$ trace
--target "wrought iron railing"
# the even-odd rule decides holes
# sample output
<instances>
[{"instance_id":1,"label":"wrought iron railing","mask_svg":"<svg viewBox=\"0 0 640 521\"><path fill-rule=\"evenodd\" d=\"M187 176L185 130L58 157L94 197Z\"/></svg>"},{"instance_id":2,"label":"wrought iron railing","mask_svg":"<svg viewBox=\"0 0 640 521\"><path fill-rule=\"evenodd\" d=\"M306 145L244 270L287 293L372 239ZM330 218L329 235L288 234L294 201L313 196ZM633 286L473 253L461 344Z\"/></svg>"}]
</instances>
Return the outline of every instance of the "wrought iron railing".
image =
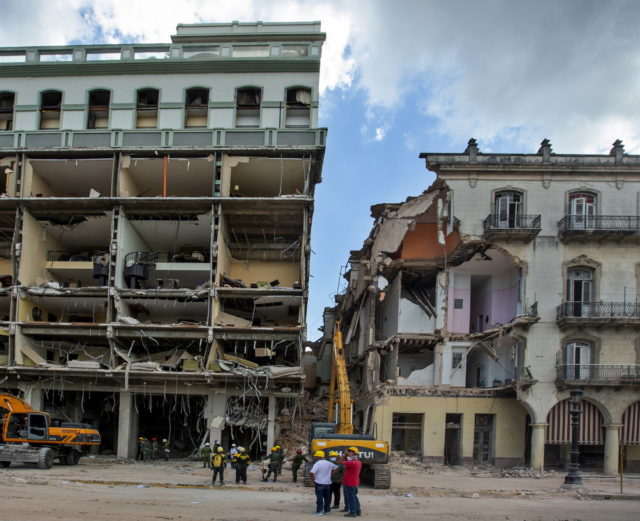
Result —
<instances>
[{"instance_id":1,"label":"wrought iron railing","mask_svg":"<svg viewBox=\"0 0 640 521\"><path fill-rule=\"evenodd\" d=\"M47 261L50 262L60 261L81 262L95 262L95 257L99 256L101 257L106 253L106 250L85 250L47 251Z\"/></svg>"},{"instance_id":2,"label":"wrought iron railing","mask_svg":"<svg viewBox=\"0 0 640 521\"><path fill-rule=\"evenodd\" d=\"M166 263L170 262L179 263L191 262L196 263L202 263L209 262L209 252L194 251L192 252L175 252L164 251L160 252L132 252L126 255L124 260L126 268L136 264L144 264L149 265L159 263Z\"/></svg>"},{"instance_id":3,"label":"wrought iron railing","mask_svg":"<svg viewBox=\"0 0 640 521\"><path fill-rule=\"evenodd\" d=\"M609 382L614 381L624 383L640 383L640 365L636 364L629 365L615 364L562 364L557 366L557 380L577 380L597 382Z\"/></svg>"},{"instance_id":4,"label":"wrought iron railing","mask_svg":"<svg viewBox=\"0 0 640 521\"><path fill-rule=\"evenodd\" d=\"M595 215L591 216L579 215L567 215L558 222L558 228L559 232L574 231L606 231L635 232L640 231L640 216L631 216Z\"/></svg>"},{"instance_id":5,"label":"wrought iron railing","mask_svg":"<svg viewBox=\"0 0 640 521\"><path fill-rule=\"evenodd\" d=\"M541 228L541 215L534 215L518 214L511 216L506 220L497 214L491 214L484 219L484 231L498 231L503 230L507 232L513 230L532 230L539 231Z\"/></svg>"},{"instance_id":6,"label":"wrought iron railing","mask_svg":"<svg viewBox=\"0 0 640 521\"><path fill-rule=\"evenodd\" d=\"M557 309L557 319L578 318L591 319L640 318L640 304L633 302L604 302L600 301L596 302L564 301Z\"/></svg>"}]
</instances>

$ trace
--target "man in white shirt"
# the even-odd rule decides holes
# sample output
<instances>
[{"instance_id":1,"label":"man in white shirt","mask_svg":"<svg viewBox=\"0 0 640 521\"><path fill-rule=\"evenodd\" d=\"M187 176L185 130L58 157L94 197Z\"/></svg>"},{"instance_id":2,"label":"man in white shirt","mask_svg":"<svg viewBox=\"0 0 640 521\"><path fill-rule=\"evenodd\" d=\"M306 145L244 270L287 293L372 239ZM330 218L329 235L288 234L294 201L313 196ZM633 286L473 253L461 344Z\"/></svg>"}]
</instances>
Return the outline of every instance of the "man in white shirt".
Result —
<instances>
[{"instance_id":1,"label":"man in white shirt","mask_svg":"<svg viewBox=\"0 0 640 521\"><path fill-rule=\"evenodd\" d=\"M338 466L325 459L325 453L319 450L314 453L314 464L310 471L310 478L315 482L316 505L316 515L331 515L331 474L337 471Z\"/></svg>"}]
</instances>

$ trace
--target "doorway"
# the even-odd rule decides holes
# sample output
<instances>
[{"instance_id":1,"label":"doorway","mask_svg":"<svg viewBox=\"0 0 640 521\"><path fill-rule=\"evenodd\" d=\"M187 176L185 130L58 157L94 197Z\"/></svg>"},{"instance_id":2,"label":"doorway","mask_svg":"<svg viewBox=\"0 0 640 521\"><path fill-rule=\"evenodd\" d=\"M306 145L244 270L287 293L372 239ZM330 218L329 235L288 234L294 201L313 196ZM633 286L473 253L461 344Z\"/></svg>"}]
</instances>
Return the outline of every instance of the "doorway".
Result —
<instances>
[{"instance_id":1,"label":"doorway","mask_svg":"<svg viewBox=\"0 0 640 521\"><path fill-rule=\"evenodd\" d=\"M418 456L422 456L423 420L423 414L401 413L394 413L392 421L392 450L397 451L402 451L412 455Z\"/></svg>"},{"instance_id":2,"label":"doorway","mask_svg":"<svg viewBox=\"0 0 640 521\"><path fill-rule=\"evenodd\" d=\"M475 414L474 440L473 459L475 464L493 464L494 456L494 415L488 414Z\"/></svg>"},{"instance_id":3,"label":"doorway","mask_svg":"<svg viewBox=\"0 0 640 521\"><path fill-rule=\"evenodd\" d=\"M446 465L456 466L461 464L461 450L462 446L461 442L462 436L462 414L446 414L445 437L444 457Z\"/></svg>"}]
</instances>

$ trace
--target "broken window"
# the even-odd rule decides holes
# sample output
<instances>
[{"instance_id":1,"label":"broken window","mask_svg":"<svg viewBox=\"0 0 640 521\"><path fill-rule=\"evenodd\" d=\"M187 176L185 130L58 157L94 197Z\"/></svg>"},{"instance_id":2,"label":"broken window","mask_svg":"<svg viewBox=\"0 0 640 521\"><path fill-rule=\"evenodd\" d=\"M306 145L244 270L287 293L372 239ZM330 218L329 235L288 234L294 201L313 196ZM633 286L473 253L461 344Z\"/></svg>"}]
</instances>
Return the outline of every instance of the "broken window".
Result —
<instances>
[{"instance_id":1,"label":"broken window","mask_svg":"<svg viewBox=\"0 0 640 521\"><path fill-rule=\"evenodd\" d=\"M130 297L122 298L117 304L119 317L127 317L120 321L125 324L144 324L194 326L207 325L207 303L204 299L205 295L198 295L182 291L183 295L176 291L175 295L169 295L165 296L157 294L152 298Z\"/></svg>"},{"instance_id":2,"label":"broken window","mask_svg":"<svg viewBox=\"0 0 640 521\"><path fill-rule=\"evenodd\" d=\"M221 296L219 302L219 310L214 319L214 325L220 327L300 327L300 311L302 303L302 298L298 296L283 295L251 297L252 296L235 295L231 293Z\"/></svg>"},{"instance_id":3,"label":"broken window","mask_svg":"<svg viewBox=\"0 0 640 521\"><path fill-rule=\"evenodd\" d=\"M40 96L40 129L59 129L61 121L61 114L62 92L55 90L43 91Z\"/></svg>"},{"instance_id":4,"label":"broken window","mask_svg":"<svg viewBox=\"0 0 640 521\"><path fill-rule=\"evenodd\" d=\"M392 424L391 449L395 451L402 451L408 454L418 456L422 455L423 424L424 418L424 414L404 413L393 413L392 420Z\"/></svg>"},{"instance_id":5,"label":"broken window","mask_svg":"<svg viewBox=\"0 0 640 521\"><path fill-rule=\"evenodd\" d=\"M305 192L305 184L310 174L311 162L306 158L273 158L257 157L225 156L223 165L222 180L222 196L229 197L260 197L303 196Z\"/></svg>"},{"instance_id":6,"label":"broken window","mask_svg":"<svg viewBox=\"0 0 640 521\"><path fill-rule=\"evenodd\" d=\"M80 369L102 369L111 367L111 355L109 343L105 335L90 334L88 330L79 328L77 335L60 335L59 330L52 334L45 330L36 329L32 332L29 328L25 328L27 342L23 344L20 350L23 365L32 366L57 367L65 367Z\"/></svg>"},{"instance_id":7,"label":"broken window","mask_svg":"<svg viewBox=\"0 0 640 521\"><path fill-rule=\"evenodd\" d=\"M286 103L285 126L292 128L307 128L310 126L311 104L311 89L307 87L291 87L286 90Z\"/></svg>"},{"instance_id":8,"label":"broken window","mask_svg":"<svg viewBox=\"0 0 640 521\"><path fill-rule=\"evenodd\" d=\"M89 92L89 102L87 126L88 129L95 129L108 128L109 118L110 96L110 91L103 89L97 89Z\"/></svg>"},{"instance_id":9,"label":"broken window","mask_svg":"<svg viewBox=\"0 0 640 521\"><path fill-rule=\"evenodd\" d=\"M22 197L92 197L107 197L111 195L111 186L113 162L112 158L70 158L66 159L28 159L23 177Z\"/></svg>"},{"instance_id":10,"label":"broken window","mask_svg":"<svg viewBox=\"0 0 640 521\"><path fill-rule=\"evenodd\" d=\"M0 92L0 131L8 131L13 130L14 109L15 93L9 92Z\"/></svg>"},{"instance_id":11,"label":"broken window","mask_svg":"<svg viewBox=\"0 0 640 521\"><path fill-rule=\"evenodd\" d=\"M185 128L206 128L208 120L209 88L191 88L186 90L185 115Z\"/></svg>"},{"instance_id":12,"label":"broken window","mask_svg":"<svg viewBox=\"0 0 640 521\"><path fill-rule=\"evenodd\" d=\"M300 362L299 342L296 340L221 340L219 344L222 354L221 358L218 362L222 361L222 365L227 365L235 363L256 369L260 366L289 366L293 368L299 368Z\"/></svg>"},{"instance_id":13,"label":"broken window","mask_svg":"<svg viewBox=\"0 0 640 521\"><path fill-rule=\"evenodd\" d=\"M139 89L137 92L136 128L157 128L158 122L159 89L148 88L146 89Z\"/></svg>"},{"instance_id":14,"label":"broken window","mask_svg":"<svg viewBox=\"0 0 640 521\"><path fill-rule=\"evenodd\" d=\"M258 128L260 125L260 109L262 92L260 88L254 87L237 88L236 95L236 127L253 128Z\"/></svg>"}]
</instances>

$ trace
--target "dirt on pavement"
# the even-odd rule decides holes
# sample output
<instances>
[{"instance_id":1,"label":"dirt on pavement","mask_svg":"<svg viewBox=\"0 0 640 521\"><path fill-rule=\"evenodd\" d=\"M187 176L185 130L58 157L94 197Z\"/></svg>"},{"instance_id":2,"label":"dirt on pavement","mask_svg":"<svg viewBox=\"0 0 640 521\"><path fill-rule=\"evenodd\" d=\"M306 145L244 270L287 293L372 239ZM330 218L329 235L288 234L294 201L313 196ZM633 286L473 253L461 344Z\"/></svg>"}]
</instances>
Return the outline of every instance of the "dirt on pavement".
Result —
<instances>
[{"instance_id":1,"label":"dirt on pavement","mask_svg":"<svg viewBox=\"0 0 640 521\"><path fill-rule=\"evenodd\" d=\"M236 486L234 471L227 468L224 486L211 487L211 472L194 461L145 462L117 461L112 457L83 458L77 466L56 465L50 470L39 470L27 465L16 465L0 471L3 494L0 521L54 520L111 521L140 520L293 521L312 516L315 511L315 498L313 490L293 481L288 470L278 482L262 482L259 468L252 466L248 472L249 484ZM411 463L395 460L391 490L374 490L362 487L359 493L365 520L422 520L599 521L640 520L640 475L625 476L623 496L619 494L619 479L594 473L584 474L586 491L567 491L560 489L565 474L557 472L537 473L526 469L502 471L490 467L454 468ZM335 511L331 514L340 518L343 512Z\"/></svg>"}]
</instances>

